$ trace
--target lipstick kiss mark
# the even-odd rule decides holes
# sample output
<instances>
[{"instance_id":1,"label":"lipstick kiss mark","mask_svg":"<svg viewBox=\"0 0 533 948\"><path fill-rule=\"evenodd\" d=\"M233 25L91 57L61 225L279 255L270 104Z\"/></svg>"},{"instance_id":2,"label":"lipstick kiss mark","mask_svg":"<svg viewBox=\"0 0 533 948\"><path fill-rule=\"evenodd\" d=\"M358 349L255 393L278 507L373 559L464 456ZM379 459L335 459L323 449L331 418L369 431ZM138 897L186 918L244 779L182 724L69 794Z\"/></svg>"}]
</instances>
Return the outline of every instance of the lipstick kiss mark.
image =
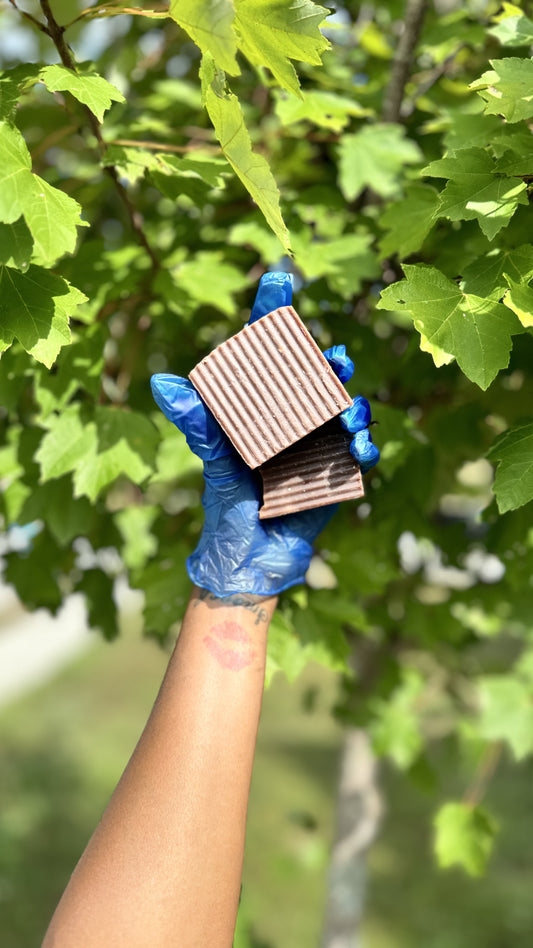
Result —
<instances>
[{"instance_id":1,"label":"lipstick kiss mark","mask_svg":"<svg viewBox=\"0 0 533 948\"><path fill-rule=\"evenodd\" d=\"M253 644L253 637L241 627L237 622L225 621L210 628L210 634L205 636L203 640L211 654L221 666L229 670L238 671L250 665L255 657L256 653Z\"/></svg>"}]
</instances>

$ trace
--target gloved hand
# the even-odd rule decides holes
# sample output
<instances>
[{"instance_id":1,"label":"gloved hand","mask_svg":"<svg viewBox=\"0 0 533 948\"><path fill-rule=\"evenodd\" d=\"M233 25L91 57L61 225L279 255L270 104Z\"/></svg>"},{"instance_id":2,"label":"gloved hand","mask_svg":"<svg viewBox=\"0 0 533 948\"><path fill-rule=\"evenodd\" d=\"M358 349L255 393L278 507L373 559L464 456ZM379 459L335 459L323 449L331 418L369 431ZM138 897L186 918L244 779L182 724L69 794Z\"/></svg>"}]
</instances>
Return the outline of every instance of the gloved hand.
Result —
<instances>
[{"instance_id":1,"label":"gloved hand","mask_svg":"<svg viewBox=\"0 0 533 948\"><path fill-rule=\"evenodd\" d=\"M258 517L261 495L258 475L245 464L193 386L187 379L158 373L151 378L152 393L163 413L185 434L189 448L204 461L205 490L202 500L205 511L205 523L198 547L187 561L188 574L195 584L221 597L236 593L249 593L270 596L303 581L312 555L312 543L332 516L338 505L331 505L262 521ZM359 396L340 416L343 427L355 435L349 449L364 471L377 462L380 453L373 444L367 427L370 421L370 409L367 400ZM292 296L291 276L284 273L268 273L262 277L251 316L250 322L281 306L290 304ZM343 346L336 346L323 353L343 383L351 377L354 367Z\"/></svg>"}]
</instances>

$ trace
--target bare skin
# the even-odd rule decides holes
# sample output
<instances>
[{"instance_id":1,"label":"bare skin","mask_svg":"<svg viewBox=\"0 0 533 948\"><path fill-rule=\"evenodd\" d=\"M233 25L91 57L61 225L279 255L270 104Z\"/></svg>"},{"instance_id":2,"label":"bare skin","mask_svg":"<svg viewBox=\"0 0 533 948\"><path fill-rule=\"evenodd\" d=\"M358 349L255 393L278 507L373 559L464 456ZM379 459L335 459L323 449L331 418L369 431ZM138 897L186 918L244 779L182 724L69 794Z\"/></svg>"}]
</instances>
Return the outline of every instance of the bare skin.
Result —
<instances>
[{"instance_id":1,"label":"bare skin","mask_svg":"<svg viewBox=\"0 0 533 948\"><path fill-rule=\"evenodd\" d=\"M243 594L220 599L195 587L184 619L180 635L148 723L103 816L71 878L46 933L42 948L171 948L231 948L238 904L244 847L246 815L264 679L267 633L277 599Z\"/></svg>"}]
</instances>

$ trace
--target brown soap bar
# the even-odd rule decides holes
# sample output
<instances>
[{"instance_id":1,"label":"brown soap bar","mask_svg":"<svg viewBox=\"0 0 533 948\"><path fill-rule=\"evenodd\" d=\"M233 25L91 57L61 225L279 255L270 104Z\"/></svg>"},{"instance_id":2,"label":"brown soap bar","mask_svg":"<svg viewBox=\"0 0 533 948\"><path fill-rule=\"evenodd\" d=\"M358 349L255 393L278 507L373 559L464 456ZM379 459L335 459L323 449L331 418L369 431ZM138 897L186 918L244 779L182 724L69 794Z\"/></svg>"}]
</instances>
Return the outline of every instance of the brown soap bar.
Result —
<instances>
[{"instance_id":1,"label":"brown soap bar","mask_svg":"<svg viewBox=\"0 0 533 948\"><path fill-rule=\"evenodd\" d=\"M263 483L263 505L259 511L260 520L364 496L364 489L359 466L350 453L349 447L352 436L343 430L338 421L335 418L260 467Z\"/></svg>"},{"instance_id":2,"label":"brown soap bar","mask_svg":"<svg viewBox=\"0 0 533 948\"><path fill-rule=\"evenodd\" d=\"M247 464L252 468L256 468L352 405L351 399L292 306L284 306L257 320L217 347L190 372L189 378Z\"/></svg>"}]
</instances>

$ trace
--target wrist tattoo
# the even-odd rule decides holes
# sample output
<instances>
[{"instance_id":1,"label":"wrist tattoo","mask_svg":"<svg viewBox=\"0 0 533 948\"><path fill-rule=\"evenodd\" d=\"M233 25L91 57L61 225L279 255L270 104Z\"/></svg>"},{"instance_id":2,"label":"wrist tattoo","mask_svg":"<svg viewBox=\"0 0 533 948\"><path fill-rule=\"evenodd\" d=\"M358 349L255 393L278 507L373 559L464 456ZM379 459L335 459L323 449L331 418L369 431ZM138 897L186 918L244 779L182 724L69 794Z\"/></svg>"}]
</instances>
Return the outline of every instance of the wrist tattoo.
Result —
<instances>
[{"instance_id":1,"label":"wrist tattoo","mask_svg":"<svg viewBox=\"0 0 533 948\"><path fill-rule=\"evenodd\" d=\"M223 668L230 671L239 671L251 665L256 657L252 635L235 622L229 620L210 627L209 634L204 637L203 642L215 661Z\"/></svg>"},{"instance_id":2,"label":"wrist tattoo","mask_svg":"<svg viewBox=\"0 0 533 948\"><path fill-rule=\"evenodd\" d=\"M258 602L254 601L243 594L237 593L219 597L210 591L204 588L199 589L197 597L194 602L194 608L201 602L217 602L235 607L241 607L255 614L255 625L259 625L263 621L268 621L269 617L268 611Z\"/></svg>"}]
</instances>

